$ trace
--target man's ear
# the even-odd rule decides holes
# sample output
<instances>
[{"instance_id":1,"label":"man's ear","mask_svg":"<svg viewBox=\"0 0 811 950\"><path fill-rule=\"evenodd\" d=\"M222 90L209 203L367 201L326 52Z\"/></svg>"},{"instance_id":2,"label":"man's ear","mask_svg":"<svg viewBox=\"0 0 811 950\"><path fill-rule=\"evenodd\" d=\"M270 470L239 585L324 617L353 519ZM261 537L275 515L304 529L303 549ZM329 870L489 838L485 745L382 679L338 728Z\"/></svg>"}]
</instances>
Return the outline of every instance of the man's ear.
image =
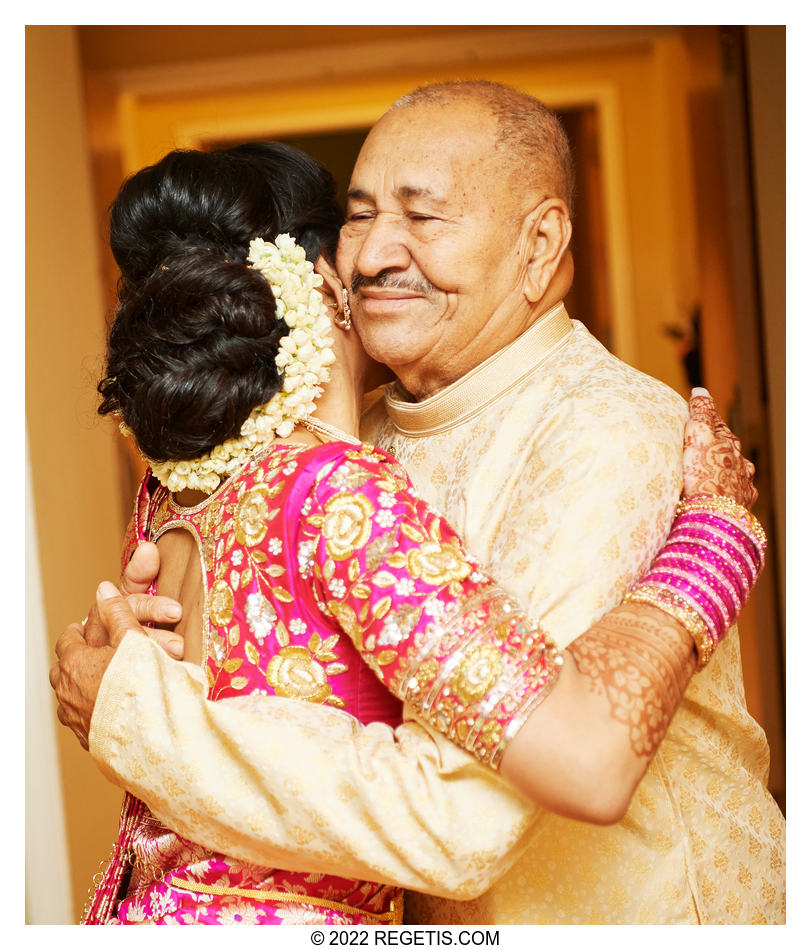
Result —
<instances>
[{"instance_id":1,"label":"man's ear","mask_svg":"<svg viewBox=\"0 0 811 950\"><path fill-rule=\"evenodd\" d=\"M332 306L333 302L339 313L343 306L343 285L338 276L335 266L322 255L319 255L314 266L314 271L322 276L323 280L323 284L322 289L326 292L328 306Z\"/></svg>"},{"instance_id":2,"label":"man's ear","mask_svg":"<svg viewBox=\"0 0 811 950\"><path fill-rule=\"evenodd\" d=\"M524 278L524 293L529 303L536 303L543 298L552 280L564 261L573 230L567 205L560 198L545 198L527 217L525 235L529 252Z\"/></svg>"}]
</instances>

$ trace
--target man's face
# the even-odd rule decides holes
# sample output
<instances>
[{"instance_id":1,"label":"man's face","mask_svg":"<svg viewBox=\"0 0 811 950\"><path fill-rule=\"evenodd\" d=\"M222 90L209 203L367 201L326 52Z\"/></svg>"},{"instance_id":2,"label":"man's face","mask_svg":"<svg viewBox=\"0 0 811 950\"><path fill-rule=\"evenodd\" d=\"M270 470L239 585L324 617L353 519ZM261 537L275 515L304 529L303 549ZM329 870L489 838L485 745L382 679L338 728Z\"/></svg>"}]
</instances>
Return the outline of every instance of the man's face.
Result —
<instances>
[{"instance_id":1,"label":"man's face","mask_svg":"<svg viewBox=\"0 0 811 950\"><path fill-rule=\"evenodd\" d=\"M522 293L521 212L529 205L516 200L511 179L495 156L496 121L476 103L461 102L442 105L418 105L389 113L372 130L359 155L350 184L347 221L342 230L337 255L338 273L349 291L352 314L364 345L371 356L391 367L414 395L422 398L465 374L524 330L527 305Z\"/></svg>"}]
</instances>

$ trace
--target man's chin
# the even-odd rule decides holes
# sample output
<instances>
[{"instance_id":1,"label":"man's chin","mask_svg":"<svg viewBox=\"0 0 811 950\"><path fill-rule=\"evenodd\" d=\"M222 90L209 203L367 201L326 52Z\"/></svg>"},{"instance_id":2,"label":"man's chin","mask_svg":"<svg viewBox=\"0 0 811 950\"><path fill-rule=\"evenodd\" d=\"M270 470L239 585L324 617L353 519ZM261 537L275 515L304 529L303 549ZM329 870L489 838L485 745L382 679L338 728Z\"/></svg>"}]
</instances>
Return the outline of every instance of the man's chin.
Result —
<instances>
[{"instance_id":1,"label":"man's chin","mask_svg":"<svg viewBox=\"0 0 811 950\"><path fill-rule=\"evenodd\" d=\"M425 347L415 347L413 335L408 339L404 340L397 335L384 333L373 333L365 335L361 333L360 337L369 359L374 362L385 365L390 373L398 374L398 368L409 366L421 360L425 355Z\"/></svg>"}]
</instances>

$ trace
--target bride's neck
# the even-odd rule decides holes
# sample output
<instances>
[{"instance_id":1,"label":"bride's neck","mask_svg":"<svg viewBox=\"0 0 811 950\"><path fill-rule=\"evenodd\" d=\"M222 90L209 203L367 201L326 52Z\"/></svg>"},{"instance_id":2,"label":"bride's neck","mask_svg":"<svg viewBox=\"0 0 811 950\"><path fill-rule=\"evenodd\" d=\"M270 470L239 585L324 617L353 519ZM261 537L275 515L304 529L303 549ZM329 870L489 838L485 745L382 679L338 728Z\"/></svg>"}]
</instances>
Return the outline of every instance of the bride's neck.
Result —
<instances>
[{"instance_id":1,"label":"bride's neck","mask_svg":"<svg viewBox=\"0 0 811 950\"><path fill-rule=\"evenodd\" d=\"M364 376L365 366L358 361L343 359L339 357L331 368L331 376L323 394L317 402L315 415L321 420L355 436L359 436L359 424L364 392Z\"/></svg>"}]
</instances>

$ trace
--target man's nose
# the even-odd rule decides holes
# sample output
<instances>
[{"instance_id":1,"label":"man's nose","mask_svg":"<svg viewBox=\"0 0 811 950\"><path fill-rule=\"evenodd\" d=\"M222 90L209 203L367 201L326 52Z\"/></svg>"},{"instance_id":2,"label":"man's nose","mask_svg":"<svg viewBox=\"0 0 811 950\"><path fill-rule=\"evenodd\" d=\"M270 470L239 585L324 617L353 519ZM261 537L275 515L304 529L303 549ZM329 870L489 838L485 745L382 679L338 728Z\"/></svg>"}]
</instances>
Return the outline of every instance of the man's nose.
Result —
<instances>
[{"instance_id":1,"label":"man's nose","mask_svg":"<svg viewBox=\"0 0 811 950\"><path fill-rule=\"evenodd\" d=\"M385 270L404 270L408 268L411 258L406 242L407 234L401 223L395 218L379 213L365 234L356 259L356 269L365 276L374 276Z\"/></svg>"}]
</instances>

